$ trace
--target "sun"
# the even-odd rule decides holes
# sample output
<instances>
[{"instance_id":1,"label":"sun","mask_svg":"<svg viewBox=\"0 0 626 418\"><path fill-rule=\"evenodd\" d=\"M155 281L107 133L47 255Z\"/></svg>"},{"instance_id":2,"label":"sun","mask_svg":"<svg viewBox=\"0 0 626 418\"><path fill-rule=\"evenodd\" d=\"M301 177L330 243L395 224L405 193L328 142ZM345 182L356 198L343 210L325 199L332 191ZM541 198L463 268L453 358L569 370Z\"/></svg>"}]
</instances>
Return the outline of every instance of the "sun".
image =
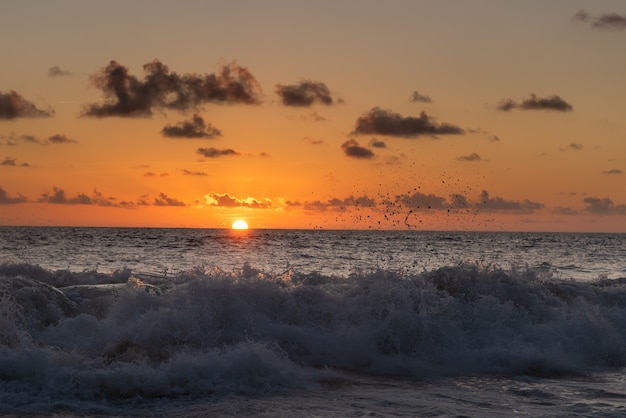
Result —
<instances>
[{"instance_id":1,"label":"sun","mask_svg":"<svg viewBox=\"0 0 626 418\"><path fill-rule=\"evenodd\" d=\"M246 230L248 229L248 225L246 221L242 220L235 220L232 225L232 229L239 230Z\"/></svg>"}]
</instances>

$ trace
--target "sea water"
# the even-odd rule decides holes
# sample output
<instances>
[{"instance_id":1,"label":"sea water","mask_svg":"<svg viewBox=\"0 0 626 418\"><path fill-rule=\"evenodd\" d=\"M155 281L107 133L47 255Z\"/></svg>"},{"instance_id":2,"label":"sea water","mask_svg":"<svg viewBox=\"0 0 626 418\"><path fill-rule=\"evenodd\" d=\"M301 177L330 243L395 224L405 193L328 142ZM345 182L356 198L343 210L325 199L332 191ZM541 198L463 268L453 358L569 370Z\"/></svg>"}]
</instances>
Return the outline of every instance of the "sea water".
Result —
<instances>
[{"instance_id":1,"label":"sea water","mask_svg":"<svg viewBox=\"0 0 626 418\"><path fill-rule=\"evenodd\" d=\"M0 413L35 416L499 416L624 416L626 409L626 234L480 233L465 232L175 229L4 227L0 229Z\"/></svg>"}]
</instances>

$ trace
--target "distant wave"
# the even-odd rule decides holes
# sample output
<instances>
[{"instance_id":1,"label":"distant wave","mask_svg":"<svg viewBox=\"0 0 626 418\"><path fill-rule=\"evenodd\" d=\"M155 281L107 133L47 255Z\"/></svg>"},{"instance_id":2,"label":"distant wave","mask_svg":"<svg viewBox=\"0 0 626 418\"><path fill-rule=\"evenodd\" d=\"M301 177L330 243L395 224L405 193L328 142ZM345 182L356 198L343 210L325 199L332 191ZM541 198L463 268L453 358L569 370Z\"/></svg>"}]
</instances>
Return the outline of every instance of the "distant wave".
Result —
<instances>
[{"instance_id":1,"label":"distant wave","mask_svg":"<svg viewBox=\"0 0 626 418\"><path fill-rule=\"evenodd\" d=\"M200 396L224 393L254 393L314 386L340 372L414 378L484 374L559 376L626 367L626 279L583 282L554 278L540 269L508 270L475 264L461 264L410 275L388 270L354 271L348 278L293 272L262 272L247 264L235 272L212 268L197 268L171 276L137 276L127 269L111 273L51 271L27 263L0 264L0 409L36 410L38 405L63 405L68 402L95 405L102 400L152 399L161 397Z\"/></svg>"}]
</instances>

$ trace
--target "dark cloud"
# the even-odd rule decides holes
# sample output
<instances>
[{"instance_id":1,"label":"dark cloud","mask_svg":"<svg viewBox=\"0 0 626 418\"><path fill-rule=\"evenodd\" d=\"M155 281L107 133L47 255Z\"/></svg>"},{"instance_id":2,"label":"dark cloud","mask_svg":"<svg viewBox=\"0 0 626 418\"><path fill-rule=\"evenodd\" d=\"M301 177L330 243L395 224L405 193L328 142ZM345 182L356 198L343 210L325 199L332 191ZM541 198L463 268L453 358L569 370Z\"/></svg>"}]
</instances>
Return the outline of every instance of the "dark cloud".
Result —
<instances>
[{"instance_id":1,"label":"dark cloud","mask_svg":"<svg viewBox=\"0 0 626 418\"><path fill-rule=\"evenodd\" d=\"M52 77L59 76L69 76L73 74L69 71L63 69L58 66L53 66L48 69L48 76Z\"/></svg>"},{"instance_id":2,"label":"dark cloud","mask_svg":"<svg viewBox=\"0 0 626 418\"><path fill-rule=\"evenodd\" d=\"M584 10L580 10L573 16L572 20L580 22L589 23L592 27L600 29L607 29L622 30L626 29L626 15L622 15L615 13L607 13L597 16L593 16Z\"/></svg>"},{"instance_id":3,"label":"dark cloud","mask_svg":"<svg viewBox=\"0 0 626 418\"><path fill-rule=\"evenodd\" d=\"M417 91L413 91L409 100L412 102L417 103L432 103L432 99L429 96L421 94Z\"/></svg>"},{"instance_id":4,"label":"dark cloud","mask_svg":"<svg viewBox=\"0 0 626 418\"><path fill-rule=\"evenodd\" d=\"M612 200L608 198L603 198L589 197L584 199L584 202L587 206L583 209L586 211L595 214L609 214L626 215L626 205L615 205Z\"/></svg>"},{"instance_id":5,"label":"dark cloud","mask_svg":"<svg viewBox=\"0 0 626 418\"><path fill-rule=\"evenodd\" d=\"M308 80L304 80L299 83L294 85L286 85L276 84L276 93L281 99L283 104L287 106L308 107L316 103L320 103L326 105L332 105L334 100L328 87L323 82L319 82Z\"/></svg>"},{"instance_id":6,"label":"dark cloud","mask_svg":"<svg viewBox=\"0 0 626 418\"><path fill-rule=\"evenodd\" d=\"M332 198L324 202L318 200L303 203L302 206L305 210L322 211L331 210L340 211L344 211L352 207L373 208L377 206L377 202L365 195L358 197L350 196L344 199ZM300 206L300 202L291 202L288 206Z\"/></svg>"},{"instance_id":7,"label":"dark cloud","mask_svg":"<svg viewBox=\"0 0 626 418\"><path fill-rule=\"evenodd\" d=\"M617 174L619 174L617 175L625 173L622 170L618 169L609 169L611 170L603 171L602 174L607 174L612 175Z\"/></svg>"},{"instance_id":8,"label":"dark cloud","mask_svg":"<svg viewBox=\"0 0 626 418\"><path fill-rule=\"evenodd\" d=\"M473 206L477 209L487 211L509 211L522 212L526 213L536 211L544 208L543 204L525 200L523 202L506 200L500 197L490 198L488 191L482 191L479 202Z\"/></svg>"},{"instance_id":9,"label":"dark cloud","mask_svg":"<svg viewBox=\"0 0 626 418\"><path fill-rule=\"evenodd\" d=\"M187 206L184 202L177 200L178 199L168 197L165 193L160 193L158 197L154 198L154 202L153 205L156 206L167 206L182 207Z\"/></svg>"},{"instance_id":10,"label":"dark cloud","mask_svg":"<svg viewBox=\"0 0 626 418\"><path fill-rule=\"evenodd\" d=\"M63 189L55 187L54 186L52 191L43 193L38 201L42 203L73 205L86 205L109 206L120 206L114 202L116 198L106 197L96 190L94 190L92 196L89 196L83 193L78 193L76 196L68 197Z\"/></svg>"},{"instance_id":11,"label":"dark cloud","mask_svg":"<svg viewBox=\"0 0 626 418\"><path fill-rule=\"evenodd\" d=\"M497 106L497 109L503 111L509 111L514 109L529 110L552 110L564 112L572 111L573 107L559 96L555 95L545 98L538 98L535 94L531 94L528 98L524 99L520 104L510 99L502 99Z\"/></svg>"},{"instance_id":12,"label":"dark cloud","mask_svg":"<svg viewBox=\"0 0 626 418\"><path fill-rule=\"evenodd\" d=\"M450 205L445 198L430 194L427 195L419 192L416 192L410 195L404 195L396 196L396 202L406 208L415 210L419 209L426 210L426 209L441 210L448 209Z\"/></svg>"},{"instance_id":13,"label":"dark cloud","mask_svg":"<svg viewBox=\"0 0 626 418\"><path fill-rule=\"evenodd\" d=\"M341 147L345 155L349 157L360 159L371 159L374 157L374 153L370 149L360 146L356 140L350 139L342 144Z\"/></svg>"},{"instance_id":14,"label":"dark cloud","mask_svg":"<svg viewBox=\"0 0 626 418\"><path fill-rule=\"evenodd\" d=\"M77 143L78 141L71 139L66 136L62 134L57 134L53 135L48 138L48 142L54 144L56 144Z\"/></svg>"},{"instance_id":15,"label":"dark cloud","mask_svg":"<svg viewBox=\"0 0 626 418\"><path fill-rule=\"evenodd\" d=\"M196 152L201 155L207 158L216 158L224 156L239 156L239 153L232 149L218 149L211 147L209 148L198 148Z\"/></svg>"},{"instance_id":16,"label":"dark cloud","mask_svg":"<svg viewBox=\"0 0 626 418\"><path fill-rule=\"evenodd\" d=\"M168 67L157 60L143 65L145 79L141 80L130 74L128 68L112 60L107 67L91 77L91 83L105 94L105 103L93 103L86 106L82 115L96 117L106 117L110 116L133 117L150 116L154 108L171 109L184 111L209 102L229 104L259 104L261 91L257 81L249 71L233 62L222 67L219 73L201 75L191 74L180 75L169 71Z\"/></svg>"},{"instance_id":17,"label":"dark cloud","mask_svg":"<svg viewBox=\"0 0 626 418\"><path fill-rule=\"evenodd\" d=\"M465 134L464 130L457 126L445 123L438 124L430 117L426 113L422 112L419 117L404 117L397 113L376 107L357 119L356 125L353 134L385 135L389 136L410 137L416 137L422 135L436 136L437 135L452 135Z\"/></svg>"},{"instance_id":18,"label":"dark cloud","mask_svg":"<svg viewBox=\"0 0 626 418\"><path fill-rule=\"evenodd\" d=\"M15 204L24 202L28 201L26 197L20 194L19 193L17 197L13 197L9 196L7 192L1 187L0 188L0 204Z\"/></svg>"},{"instance_id":19,"label":"dark cloud","mask_svg":"<svg viewBox=\"0 0 626 418\"><path fill-rule=\"evenodd\" d=\"M375 139L377 138L372 138L369 142L369 146L373 147L374 148L386 148L387 146L385 142L381 140Z\"/></svg>"},{"instance_id":20,"label":"dark cloud","mask_svg":"<svg viewBox=\"0 0 626 418\"><path fill-rule=\"evenodd\" d=\"M221 131L210 124L206 125L202 117L196 114L191 120L186 120L178 123L174 126L172 125L168 125L163 128L161 132L162 135L171 138L213 138L221 136Z\"/></svg>"},{"instance_id":21,"label":"dark cloud","mask_svg":"<svg viewBox=\"0 0 626 418\"><path fill-rule=\"evenodd\" d=\"M182 170L184 175L197 176L207 176L208 174L204 172L200 171L192 171L185 169Z\"/></svg>"},{"instance_id":22,"label":"dark cloud","mask_svg":"<svg viewBox=\"0 0 626 418\"><path fill-rule=\"evenodd\" d=\"M211 192L204 196L205 197L205 201L209 206L226 207L230 208L235 207L244 207L256 209L268 209L273 207L272 202L270 199L259 200L251 197L244 199L240 199L232 196L226 193L222 194Z\"/></svg>"},{"instance_id":23,"label":"dark cloud","mask_svg":"<svg viewBox=\"0 0 626 418\"><path fill-rule=\"evenodd\" d=\"M478 162L482 161L482 158L476 153L470 153L472 154L457 157L456 160L460 161L469 162Z\"/></svg>"},{"instance_id":24,"label":"dark cloud","mask_svg":"<svg viewBox=\"0 0 626 418\"><path fill-rule=\"evenodd\" d=\"M5 119L9 120L17 118L39 118L50 117L54 115L54 110L50 109L45 110L36 107L34 104L27 100L15 91L11 91L7 93L0 92L0 120Z\"/></svg>"}]
</instances>

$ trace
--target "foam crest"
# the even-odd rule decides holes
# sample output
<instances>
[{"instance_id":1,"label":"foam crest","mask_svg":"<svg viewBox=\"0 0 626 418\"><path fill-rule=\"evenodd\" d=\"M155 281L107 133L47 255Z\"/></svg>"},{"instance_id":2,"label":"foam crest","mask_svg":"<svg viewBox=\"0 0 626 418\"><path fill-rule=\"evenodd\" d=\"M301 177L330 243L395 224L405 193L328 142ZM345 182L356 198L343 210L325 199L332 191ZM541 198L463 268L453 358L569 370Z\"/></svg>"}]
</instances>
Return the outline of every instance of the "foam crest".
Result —
<instances>
[{"instance_id":1,"label":"foam crest","mask_svg":"<svg viewBox=\"0 0 626 418\"><path fill-rule=\"evenodd\" d=\"M0 310L0 385L8 405L28 404L28 399L97 401L103 399L151 398L270 391L315 385L335 370L392 376L456 376L493 373L555 376L626 367L626 283L619 280L577 281L554 278L543 270L506 270L488 265L460 264L414 274L386 270L354 271L348 278L293 271L263 272L247 264L234 272L213 268L195 268L172 277L138 277L128 273L99 274L49 272L29 265L0 265L2 303Z\"/></svg>"}]
</instances>

